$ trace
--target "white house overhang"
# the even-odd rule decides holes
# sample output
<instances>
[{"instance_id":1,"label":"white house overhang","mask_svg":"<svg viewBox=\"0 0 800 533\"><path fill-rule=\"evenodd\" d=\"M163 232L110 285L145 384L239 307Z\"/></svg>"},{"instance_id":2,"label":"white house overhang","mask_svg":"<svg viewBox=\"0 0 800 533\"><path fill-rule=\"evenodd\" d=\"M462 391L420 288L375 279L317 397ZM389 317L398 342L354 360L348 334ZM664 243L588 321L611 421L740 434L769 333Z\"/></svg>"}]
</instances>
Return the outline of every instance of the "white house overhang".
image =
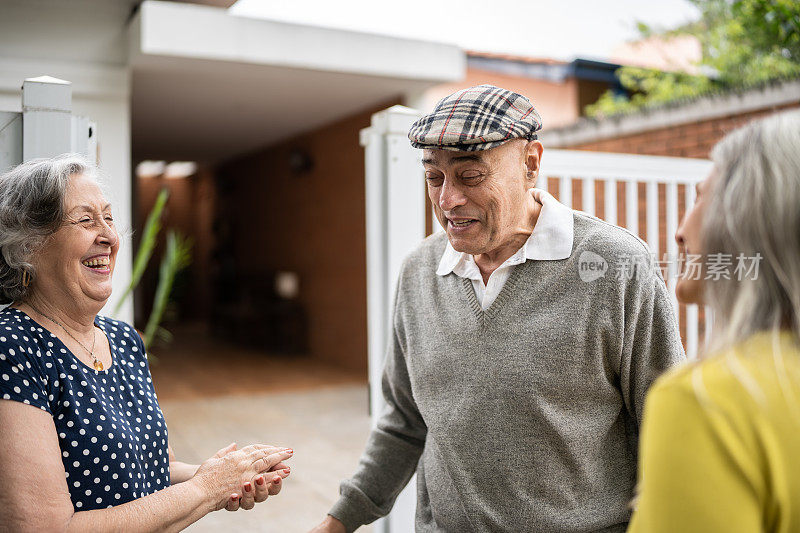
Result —
<instances>
[{"instance_id":1,"label":"white house overhang","mask_svg":"<svg viewBox=\"0 0 800 533\"><path fill-rule=\"evenodd\" d=\"M135 158L187 159L215 162L268 145L392 100L413 98L432 85L464 79L466 64L465 52L453 45L242 17L216 7L149 0L142 3L130 23L130 63L132 70L132 110L133 150Z\"/></svg>"}]
</instances>

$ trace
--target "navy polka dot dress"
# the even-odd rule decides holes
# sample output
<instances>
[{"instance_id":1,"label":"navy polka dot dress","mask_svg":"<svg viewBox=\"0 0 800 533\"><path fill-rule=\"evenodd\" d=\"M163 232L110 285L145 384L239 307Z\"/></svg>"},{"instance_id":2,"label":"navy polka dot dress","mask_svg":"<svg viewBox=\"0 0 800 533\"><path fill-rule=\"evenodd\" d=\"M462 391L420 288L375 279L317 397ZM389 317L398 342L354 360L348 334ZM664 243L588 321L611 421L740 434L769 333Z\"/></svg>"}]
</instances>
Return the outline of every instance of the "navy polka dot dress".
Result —
<instances>
[{"instance_id":1,"label":"navy polka dot dress","mask_svg":"<svg viewBox=\"0 0 800 533\"><path fill-rule=\"evenodd\" d=\"M62 461L74 509L80 511L110 507L142 497L170 485L167 429L154 390L142 340L136 331L125 323L98 316L94 323L107 335L112 355L112 365L104 371L97 371L75 358L61 341L22 311L7 308L0 311L0 397L34 406L52 415L62 454Z\"/></svg>"}]
</instances>

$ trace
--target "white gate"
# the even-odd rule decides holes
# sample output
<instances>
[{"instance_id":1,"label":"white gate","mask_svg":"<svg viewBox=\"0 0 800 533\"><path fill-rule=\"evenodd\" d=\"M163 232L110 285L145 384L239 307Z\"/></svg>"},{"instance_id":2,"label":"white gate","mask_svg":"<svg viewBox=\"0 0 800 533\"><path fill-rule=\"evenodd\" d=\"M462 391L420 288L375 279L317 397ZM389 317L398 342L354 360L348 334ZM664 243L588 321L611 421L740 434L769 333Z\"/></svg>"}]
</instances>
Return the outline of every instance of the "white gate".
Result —
<instances>
[{"instance_id":1,"label":"white gate","mask_svg":"<svg viewBox=\"0 0 800 533\"><path fill-rule=\"evenodd\" d=\"M667 262L664 271L676 316L681 317L685 349L690 359L697 356L700 318L697 306L680 306L675 297L678 251L673 237L678 226L679 200L682 195L684 209L690 209L695 199L695 184L703 180L710 170L711 162L706 160L549 149L545 145L538 187L548 189L563 203L617 225L624 216L624 227L639 235L639 215L642 210L646 229L644 238L660 262L664 257L660 250L666 249ZM426 204L424 174L421 163L421 150L412 148L407 138L409 127L422 113L402 106L395 106L372 116L371 126L361 131L361 141L366 153L367 290L370 405L374 426L383 406L380 382L390 326L391 300L403 258L425 237ZM376 522L375 530L384 533L413 532L415 498L413 480L398 499L389 518ZM703 322L706 340L710 332L710 313L706 308ZM645 192L640 202L640 184ZM665 207L663 214L659 207L662 199Z\"/></svg>"}]
</instances>

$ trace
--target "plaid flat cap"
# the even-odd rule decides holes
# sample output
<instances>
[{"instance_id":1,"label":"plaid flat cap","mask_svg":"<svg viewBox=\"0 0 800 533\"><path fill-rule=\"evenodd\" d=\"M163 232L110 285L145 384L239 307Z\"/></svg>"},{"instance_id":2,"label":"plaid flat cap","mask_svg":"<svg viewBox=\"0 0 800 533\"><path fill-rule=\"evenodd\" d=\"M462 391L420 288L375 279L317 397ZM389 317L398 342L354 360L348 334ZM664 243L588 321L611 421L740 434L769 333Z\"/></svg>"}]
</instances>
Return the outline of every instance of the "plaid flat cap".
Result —
<instances>
[{"instance_id":1,"label":"plaid flat cap","mask_svg":"<svg viewBox=\"0 0 800 533\"><path fill-rule=\"evenodd\" d=\"M478 151L491 149L515 138L536 139L536 132L541 129L541 118L527 97L508 90L489 85L480 85L459 91L440 100L432 112L418 119L412 126L408 135L413 147L422 149L432 148L456 151Z\"/></svg>"}]
</instances>

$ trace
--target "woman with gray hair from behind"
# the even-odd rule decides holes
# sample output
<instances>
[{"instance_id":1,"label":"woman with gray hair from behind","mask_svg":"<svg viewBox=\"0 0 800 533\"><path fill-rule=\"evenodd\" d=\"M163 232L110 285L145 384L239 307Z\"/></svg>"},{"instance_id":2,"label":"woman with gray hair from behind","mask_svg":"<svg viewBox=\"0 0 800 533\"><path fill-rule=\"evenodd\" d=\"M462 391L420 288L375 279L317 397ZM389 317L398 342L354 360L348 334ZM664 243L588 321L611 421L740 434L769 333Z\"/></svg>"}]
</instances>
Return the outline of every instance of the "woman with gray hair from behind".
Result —
<instances>
[{"instance_id":1,"label":"woman with gray hair from behind","mask_svg":"<svg viewBox=\"0 0 800 533\"><path fill-rule=\"evenodd\" d=\"M0 429L0 531L178 531L213 510L247 508L278 492L290 469L282 462L292 455L291 449L255 444L238 450L232 443L199 466L177 462L169 449L167 428L153 388L143 343L137 332L126 323L97 315L111 295L111 280L120 243L111 208L97 183L95 168L80 156L68 155L24 163L0 177L0 303L12 304L0 312Z\"/></svg>"},{"instance_id":2,"label":"woman with gray hair from behind","mask_svg":"<svg viewBox=\"0 0 800 533\"><path fill-rule=\"evenodd\" d=\"M712 151L714 166L708 178L697 187L697 203L684 219L675 237L686 253L701 257L703 267L693 279L687 269L677 284L677 296L683 303L706 304L713 310L714 323L711 344L702 360L660 378L647 396L640 446L639 499L628 531L668 532L800 531L800 285L800 111L790 111L752 123L726 136ZM720 274L722 264L730 267Z\"/></svg>"}]
</instances>

